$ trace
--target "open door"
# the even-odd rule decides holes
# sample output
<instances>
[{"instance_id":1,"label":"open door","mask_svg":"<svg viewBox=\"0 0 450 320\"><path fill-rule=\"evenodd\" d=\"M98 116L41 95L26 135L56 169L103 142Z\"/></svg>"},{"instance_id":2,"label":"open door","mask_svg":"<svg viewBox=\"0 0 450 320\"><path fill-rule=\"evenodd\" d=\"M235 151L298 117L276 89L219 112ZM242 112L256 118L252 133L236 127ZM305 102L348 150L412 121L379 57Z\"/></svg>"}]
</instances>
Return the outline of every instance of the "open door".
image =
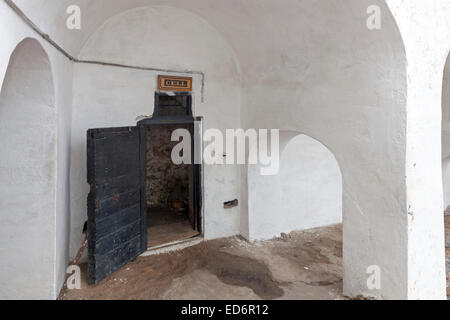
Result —
<instances>
[{"instance_id":1,"label":"open door","mask_svg":"<svg viewBox=\"0 0 450 320\"><path fill-rule=\"evenodd\" d=\"M87 132L87 157L88 181L90 188L88 199L88 280L89 284L96 284L135 258L147 249L146 218L145 184L142 180L145 175L144 154L141 147L146 143L141 141L145 136L138 127L124 127L124 128L92 129Z\"/></svg>"},{"instance_id":2,"label":"open door","mask_svg":"<svg viewBox=\"0 0 450 320\"><path fill-rule=\"evenodd\" d=\"M199 231L197 232L202 233L201 217L202 201L202 168L201 161L203 152L202 147L202 135L201 118L195 120L190 127L191 139L191 145L193 146L192 159L191 158L192 164L189 170L189 195L190 199L189 204L189 219L193 229Z\"/></svg>"},{"instance_id":3,"label":"open door","mask_svg":"<svg viewBox=\"0 0 450 320\"><path fill-rule=\"evenodd\" d=\"M194 230L198 229L197 228L196 223L195 200L195 190L194 183L195 179L194 166L195 165L191 164L189 170L189 208L188 217L191 225Z\"/></svg>"},{"instance_id":4,"label":"open door","mask_svg":"<svg viewBox=\"0 0 450 320\"><path fill-rule=\"evenodd\" d=\"M202 218L201 220L202 214L202 176L201 165L195 163L194 168L194 204L195 222L196 228L195 228L199 233L203 233L202 226Z\"/></svg>"},{"instance_id":5,"label":"open door","mask_svg":"<svg viewBox=\"0 0 450 320\"><path fill-rule=\"evenodd\" d=\"M203 233L202 218L202 205L203 201L202 196L202 188L203 190L202 181L202 173L203 175L202 169L203 147L202 142L203 132L202 121L202 117L196 117L194 123L194 131L192 134L193 139L192 143L194 147L193 154L193 175L194 197L194 206L195 228L199 233Z\"/></svg>"}]
</instances>

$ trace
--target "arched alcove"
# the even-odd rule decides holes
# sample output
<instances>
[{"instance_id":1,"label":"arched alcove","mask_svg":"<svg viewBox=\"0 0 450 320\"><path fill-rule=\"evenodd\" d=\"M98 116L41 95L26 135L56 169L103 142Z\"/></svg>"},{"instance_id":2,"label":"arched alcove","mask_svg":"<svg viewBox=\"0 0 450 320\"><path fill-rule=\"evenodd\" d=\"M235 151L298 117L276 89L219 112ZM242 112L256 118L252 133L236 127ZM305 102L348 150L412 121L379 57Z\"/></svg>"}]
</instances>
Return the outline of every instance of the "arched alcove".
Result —
<instances>
[{"instance_id":1,"label":"arched alcove","mask_svg":"<svg viewBox=\"0 0 450 320\"><path fill-rule=\"evenodd\" d=\"M259 165L249 166L248 178L249 184L249 218L251 222L249 226L249 236L252 240L269 238L296 230L302 230L335 224L342 222L342 177L338 162L330 150L318 141L308 136L294 132L282 131L280 135L280 167L277 175L261 176Z\"/></svg>"},{"instance_id":2,"label":"arched alcove","mask_svg":"<svg viewBox=\"0 0 450 320\"><path fill-rule=\"evenodd\" d=\"M342 222L342 178L339 166L333 154L323 145L319 142L305 135L300 135L291 139L283 151L281 158L281 164L280 173L282 192L282 199L288 219L288 223L293 227L300 229L304 229L317 227L334 224Z\"/></svg>"},{"instance_id":3,"label":"arched alcove","mask_svg":"<svg viewBox=\"0 0 450 320\"><path fill-rule=\"evenodd\" d=\"M54 90L50 63L47 54L37 40L27 38L20 43L12 53L0 95L0 143L2 150L0 161L0 299L43 299L52 297L54 277L55 233L56 131L56 114L54 100Z\"/></svg>"}]
</instances>

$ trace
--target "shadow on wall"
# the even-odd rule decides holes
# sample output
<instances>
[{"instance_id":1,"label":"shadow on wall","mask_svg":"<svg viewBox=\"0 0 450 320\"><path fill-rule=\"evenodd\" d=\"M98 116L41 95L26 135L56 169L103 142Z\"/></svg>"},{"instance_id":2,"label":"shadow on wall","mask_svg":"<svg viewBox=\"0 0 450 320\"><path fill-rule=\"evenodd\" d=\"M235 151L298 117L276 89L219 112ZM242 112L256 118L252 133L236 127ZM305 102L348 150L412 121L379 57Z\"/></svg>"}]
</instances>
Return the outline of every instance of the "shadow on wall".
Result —
<instances>
[{"instance_id":1,"label":"shadow on wall","mask_svg":"<svg viewBox=\"0 0 450 320\"><path fill-rule=\"evenodd\" d=\"M444 204L444 210L447 211L447 209L450 205L450 157L448 157L443 160L442 165L443 184Z\"/></svg>"},{"instance_id":2,"label":"shadow on wall","mask_svg":"<svg viewBox=\"0 0 450 320\"><path fill-rule=\"evenodd\" d=\"M20 43L12 54L3 85L0 97L0 143L2 150L0 161L0 299L54 299L55 208L56 158L56 111L54 105L54 91L50 63L46 53L37 40L27 38Z\"/></svg>"},{"instance_id":3,"label":"shadow on wall","mask_svg":"<svg viewBox=\"0 0 450 320\"><path fill-rule=\"evenodd\" d=\"M449 53L445 66L444 71L442 95L442 170L443 194L444 210L445 245L446 259L447 294L450 298L450 55Z\"/></svg>"},{"instance_id":4,"label":"shadow on wall","mask_svg":"<svg viewBox=\"0 0 450 320\"><path fill-rule=\"evenodd\" d=\"M273 176L260 176L258 166L249 166L248 180L249 186L248 190L249 200L249 227L251 240L266 239L296 230L301 230L340 223L342 222L342 175L337 161L333 154L321 143L306 135L285 131L280 133L280 169L278 174Z\"/></svg>"},{"instance_id":5,"label":"shadow on wall","mask_svg":"<svg viewBox=\"0 0 450 320\"><path fill-rule=\"evenodd\" d=\"M444 71L443 83L442 96L442 174L443 182L444 204L444 209L445 211L449 205L450 207L450 55L448 56Z\"/></svg>"}]
</instances>

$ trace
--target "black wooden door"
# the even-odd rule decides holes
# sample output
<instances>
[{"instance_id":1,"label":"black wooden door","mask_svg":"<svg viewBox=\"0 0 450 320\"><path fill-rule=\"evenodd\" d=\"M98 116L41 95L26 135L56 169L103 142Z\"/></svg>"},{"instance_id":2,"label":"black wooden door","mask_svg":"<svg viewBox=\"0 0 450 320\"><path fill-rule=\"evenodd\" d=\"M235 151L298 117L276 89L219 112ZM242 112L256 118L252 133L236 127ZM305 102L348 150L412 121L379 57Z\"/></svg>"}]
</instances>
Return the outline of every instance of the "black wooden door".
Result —
<instances>
[{"instance_id":1,"label":"black wooden door","mask_svg":"<svg viewBox=\"0 0 450 320\"><path fill-rule=\"evenodd\" d=\"M189 179L189 208L188 217L192 227L195 231L197 229L195 215L196 215L195 208L195 194L194 179L194 175L193 164L191 164L188 169L189 173L188 177Z\"/></svg>"},{"instance_id":2,"label":"black wooden door","mask_svg":"<svg viewBox=\"0 0 450 320\"><path fill-rule=\"evenodd\" d=\"M203 153L202 138L203 135L202 130L202 118L197 118L193 126L193 132L191 132L192 138L192 145L194 146L193 155L193 173L194 195L194 204L195 220L196 230L201 233L203 233L202 224L203 219L202 216L202 205L203 201L202 196L202 164L201 166ZM197 134L194 133L197 132Z\"/></svg>"},{"instance_id":3,"label":"black wooden door","mask_svg":"<svg viewBox=\"0 0 450 320\"><path fill-rule=\"evenodd\" d=\"M142 152L141 145L141 139L145 139L145 135L140 134L140 129L136 127L127 127L123 128L92 129L87 132L87 155L88 181L90 188L88 199L88 280L89 284L96 284L123 266L146 250L147 246L146 223L146 207L144 183L141 179L145 178L145 156Z\"/></svg>"},{"instance_id":4,"label":"black wooden door","mask_svg":"<svg viewBox=\"0 0 450 320\"><path fill-rule=\"evenodd\" d=\"M199 233L203 233L202 224L202 166L199 164L194 164L194 202L195 224L195 228Z\"/></svg>"}]
</instances>

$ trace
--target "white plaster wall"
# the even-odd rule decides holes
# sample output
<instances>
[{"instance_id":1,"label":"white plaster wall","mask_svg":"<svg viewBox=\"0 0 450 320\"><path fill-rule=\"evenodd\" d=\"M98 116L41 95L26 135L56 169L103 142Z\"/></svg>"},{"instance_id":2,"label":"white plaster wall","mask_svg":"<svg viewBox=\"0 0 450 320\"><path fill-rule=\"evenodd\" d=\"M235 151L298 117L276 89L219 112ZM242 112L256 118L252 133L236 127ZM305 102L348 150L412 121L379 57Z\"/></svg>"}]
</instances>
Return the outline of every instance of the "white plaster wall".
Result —
<instances>
[{"instance_id":1,"label":"white plaster wall","mask_svg":"<svg viewBox=\"0 0 450 320\"><path fill-rule=\"evenodd\" d=\"M395 17L404 41L407 59L407 86L408 90L407 101L408 117L407 121L406 178L407 202L407 242L408 246L407 265L407 289L405 299L446 299L445 264L445 250L443 208L442 173L441 166L443 157L441 148L442 96L442 83L444 66L450 47L450 3L445 0L424 1L416 0L404 1L386 0Z\"/></svg>"},{"instance_id":2,"label":"white plaster wall","mask_svg":"<svg viewBox=\"0 0 450 320\"><path fill-rule=\"evenodd\" d=\"M407 285L407 264L406 202L404 169L406 144L406 62L401 39L389 11L381 2L377 3L382 10L383 28L375 32L368 30L365 24L367 7L374 1L345 2L341 1L305 3L302 10L291 7L291 13L284 12L283 24L264 34L272 43L264 43L265 49L255 35L252 46L262 48L257 52L264 52L256 59L240 60L243 76L242 109L244 126L260 128L272 127L304 133L326 145L337 158L343 175L344 293L353 296L361 294L389 299L406 297ZM367 267L378 264L385 276L380 290L368 290L367 285ZM333 12L333 19L327 14ZM289 15L296 15L295 20Z\"/></svg>"},{"instance_id":3,"label":"white plaster wall","mask_svg":"<svg viewBox=\"0 0 450 320\"><path fill-rule=\"evenodd\" d=\"M286 226L290 226L299 230L312 228L340 223L342 222L342 179L339 166L333 154L324 146L319 142L305 135L299 135L288 142L281 156L280 178L282 190L282 202L287 213Z\"/></svg>"},{"instance_id":4,"label":"white plaster wall","mask_svg":"<svg viewBox=\"0 0 450 320\"><path fill-rule=\"evenodd\" d=\"M342 223L342 179L340 169L334 155L324 146L319 142L305 135L297 135L293 138L291 133L282 132L280 136L283 148L281 154L279 174L272 176L261 176L257 165L249 165L249 218L251 222L249 227L251 240L267 239L296 230L301 230L334 224Z\"/></svg>"},{"instance_id":5,"label":"white plaster wall","mask_svg":"<svg viewBox=\"0 0 450 320\"><path fill-rule=\"evenodd\" d=\"M38 299L44 297L51 297L53 288L54 266L55 198L56 166L56 115L53 82L48 57L38 41L31 39L26 39L17 46L11 57L0 95L0 143L3 149L3 154L0 158L0 254L2 258L0 266L0 299Z\"/></svg>"},{"instance_id":6,"label":"white plaster wall","mask_svg":"<svg viewBox=\"0 0 450 320\"><path fill-rule=\"evenodd\" d=\"M112 18L93 34L80 53L80 59L93 60L139 66L156 66L163 69L182 70L198 70L206 73L203 101L202 103L202 77L198 74L194 74L194 115L204 117L204 129L212 127L222 129L238 127L240 122L239 107L240 100L239 87L239 75L233 52L214 29L202 19L183 10L166 7L145 7L128 11ZM86 179L86 130L91 128L135 125L137 115L152 115L154 106L154 93L156 89L158 72L128 69L76 63L74 75L73 119L71 171L71 256L75 255L81 243L81 232L86 216L86 200L89 189ZM205 196L204 202L205 220L205 237L208 239L239 234L239 208L228 210L223 209L223 202L239 197L240 187L239 182L240 168L235 166L206 166L204 170ZM179 25L179 21L183 21L183 29Z\"/></svg>"},{"instance_id":7,"label":"white plaster wall","mask_svg":"<svg viewBox=\"0 0 450 320\"><path fill-rule=\"evenodd\" d=\"M39 40L49 57L54 86L54 106L57 118L55 124L57 153L55 153L55 183L52 187L55 194L54 198L53 209L46 213L49 220L49 232L45 234L44 239L36 239L43 241L52 240L49 247L45 248L52 256L52 269L41 273L49 282L42 283L42 288L36 285L33 292L28 296L43 299L52 299L56 298L63 281L68 260L69 228L68 194L69 144L68 139L70 135L71 117L70 107L71 101L72 63L44 41ZM39 39L38 35L21 20L4 2L0 0L0 37L2 41L0 48L0 87L3 82L9 62L10 55L19 43L25 38L30 37ZM38 264L36 268L36 277L41 277ZM25 256L22 260L24 267L28 263ZM26 295L25 291L20 294Z\"/></svg>"}]
</instances>

